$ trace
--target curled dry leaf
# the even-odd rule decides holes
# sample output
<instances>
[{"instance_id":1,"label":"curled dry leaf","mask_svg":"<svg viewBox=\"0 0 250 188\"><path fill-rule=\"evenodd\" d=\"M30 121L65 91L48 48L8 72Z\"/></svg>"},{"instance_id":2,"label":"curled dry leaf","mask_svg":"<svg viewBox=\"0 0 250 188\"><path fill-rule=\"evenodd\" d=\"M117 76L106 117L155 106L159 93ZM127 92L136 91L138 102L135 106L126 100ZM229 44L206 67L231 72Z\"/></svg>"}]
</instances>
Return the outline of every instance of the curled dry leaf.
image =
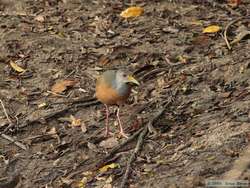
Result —
<instances>
[{"instance_id":1,"label":"curled dry leaf","mask_svg":"<svg viewBox=\"0 0 250 188\"><path fill-rule=\"evenodd\" d=\"M221 30L220 26L216 25L211 25L203 29L203 33L216 33L220 31Z\"/></svg>"},{"instance_id":2,"label":"curled dry leaf","mask_svg":"<svg viewBox=\"0 0 250 188\"><path fill-rule=\"evenodd\" d=\"M12 61L10 61L10 66L16 71L20 73L22 73L26 71L26 70L21 67L14 62Z\"/></svg>"},{"instance_id":3,"label":"curled dry leaf","mask_svg":"<svg viewBox=\"0 0 250 188\"><path fill-rule=\"evenodd\" d=\"M61 93L67 89L67 87L72 87L77 83L79 82L75 80L61 80L59 81L52 86L52 92L57 93Z\"/></svg>"},{"instance_id":4,"label":"curled dry leaf","mask_svg":"<svg viewBox=\"0 0 250 188\"><path fill-rule=\"evenodd\" d=\"M136 17L141 15L144 11L144 9L140 7L130 7L125 10L121 12L120 16L124 18Z\"/></svg>"}]
</instances>

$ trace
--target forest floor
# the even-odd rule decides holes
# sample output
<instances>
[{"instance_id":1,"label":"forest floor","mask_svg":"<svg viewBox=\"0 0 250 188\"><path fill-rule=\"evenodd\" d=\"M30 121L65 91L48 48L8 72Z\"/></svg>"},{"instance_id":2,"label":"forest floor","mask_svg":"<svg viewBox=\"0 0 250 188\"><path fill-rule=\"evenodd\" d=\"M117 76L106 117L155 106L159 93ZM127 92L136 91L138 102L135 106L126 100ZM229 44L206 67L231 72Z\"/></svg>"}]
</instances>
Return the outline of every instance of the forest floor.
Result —
<instances>
[{"instance_id":1,"label":"forest floor","mask_svg":"<svg viewBox=\"0 0 250 188\"><path fill-rule=\"evenodd\" d=\"M120 187L123 183L131 187L205 187L208 180L250 180L249 156L250 122L250 2L242 0L238 7L233 8L224 1L172 1L156 0L152 1L138 0L132 2L144 9L142 16L126 19L120 16L121 12L132 5L130 1L82 0L28 0L12 1L0 0L0 127L0 188L17 187L103 187L107 188ZM96 78L106 69L124 69L134 74L141 84L134 88L128 103L121 108L121 118L127 133L131 136L129 140L119 137L115 116L112 112L110 125L114 134L107 139L104 135L105 119L104 106L94 99ZM212 25L218 25L222 29L218 32L203 33L203 29Z\"/></svg>"}]
</instances>

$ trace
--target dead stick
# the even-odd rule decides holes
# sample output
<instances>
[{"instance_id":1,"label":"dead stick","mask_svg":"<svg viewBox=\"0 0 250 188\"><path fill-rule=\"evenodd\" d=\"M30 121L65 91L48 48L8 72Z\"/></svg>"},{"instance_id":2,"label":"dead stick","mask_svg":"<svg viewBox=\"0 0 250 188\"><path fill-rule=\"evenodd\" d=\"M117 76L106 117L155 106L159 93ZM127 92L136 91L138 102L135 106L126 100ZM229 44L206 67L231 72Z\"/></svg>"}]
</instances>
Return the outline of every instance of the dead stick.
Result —
<instances>
[{"instance_id":1,"label":"dead stick","mask_svg":"<svg viewBox=\"0 0 250 188\"><path fill-rule=\"evenodd\" d=\"M144 141L149 129L149 127L152 127L154 122L162 115L166 108L171 102L167 102L169 103L163 105L163 106L154 116L144 127L142 132L140 134L138 139L137 144L132 154L131 155L127 164L125 173L123 177L122 182L120 187L123 188L125 188L129 177L130 171L132 164L136 157L143 145Z\"/></svg>"},{"instance_id":2,"label":"dead stick","mask_svg":"<svg viewBox=\"0 0 250 188\"><path fill-rule=\"evenodd\" d=\"M225 28L223 36L225 37L223 37L229 50L233 49L232 48L228 40L227 33L230 26L236 22L242 19L244 17L240 17L228 23Z\"/></svg>"},{"instance_id":3,"label":"dead stick","mask_svg":"<svg viewBox=\"0 0 250 188\"><path fill-rule=\"evenodd\" d=\"M123 142L111 150L107 156L104 156L106 157L102 159L97 163L96 168L98 168L104 165L109 158L113 156L116 152L122 148L127 144L132 141L142 132L144 128L142 128L140 129L127 139Z\"/></svg>"},{"instance_id":4,"label":"dead stick","mask_svg":"<svg viewBox=\"0 0 250 188\"><path fill-rule=\"evenodd\" d=\"M17 146L24 150L27 150L27 147L23 144L20 142L16 141L11 137L5 134L1 134L1 137L13 143Z\"/></svg>"},{"instance_id":5,"label":"dead stick","mask_svg":"<svg viewBox=\"0 0 250 188\"><path fill-rule=\"evenodd\" d=\"M122 180L121 187L121 188L125 188L126 186L126 185L129 175L132 164L140 150L144 142L144 139L148 131L148 129L146 125L143 130L140 134L138 139L137 144L132 154L131 155L127 164L126 170Z\"/></svg>"},{"instance_id":6,"label":"dead stick","mask_svg":"<svg viewBox=\"0 0 250 188\"><path fill-rule=\"evenodd\" d=\"M69 105L63 108L50 113L48 113L41 117L39 117L33 120L26 120L23 124L19 126L19 128L23 128L33 123L40 122L42 120L46 120L51 118L62 113L66 112L71 109L75 107L77 108L82 107L86 107L99 104L100 102L95 100L93 101L91 101L81 104L82 103Z\"/></svg>"},{"instance_id":7,"label":"dead stick","mask_svg":"<svg viewBox=\"0 0 250 188\"><path fill-rule=\"evenodd\" d=\"M3 109L3 111L10 125L12 124L12 122L9 117L4 105L3 101L0 99L0 102Z\"/></svg>"}]
</instances>

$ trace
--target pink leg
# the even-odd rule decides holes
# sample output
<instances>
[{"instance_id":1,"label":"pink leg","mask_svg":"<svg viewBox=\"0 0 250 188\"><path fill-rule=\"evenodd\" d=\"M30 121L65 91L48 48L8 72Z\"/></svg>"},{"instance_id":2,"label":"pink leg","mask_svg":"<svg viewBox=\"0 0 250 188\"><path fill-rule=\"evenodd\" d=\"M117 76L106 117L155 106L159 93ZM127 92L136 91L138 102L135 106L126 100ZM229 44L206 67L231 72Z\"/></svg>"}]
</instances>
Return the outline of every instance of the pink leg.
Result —
<instances>
[{"instance_id":1,"label":"pink leg","mask_svg":"<svg viewBox=\"0 0 250 188\"><path fill-rule=\"evenodd\" d=\"M106 115L106 119L105 123L106 127L105 135L108 136L109 134L109 109L107 105L105 104L104 103L105 107Z\"/></svg>"},{"instance_id":2,"label":"pink leg","mask_svg":"<svg viewBox=\"0 0 250 188\"><path fill-rule=\"evenodd\" d=\"M116 117L117 116L119 126L120 130L120 133L123 137L128 138L128 137L124 132L120 119L119 114L119 110L120 110L118 106Z\"/></svg>"}]
</instances>

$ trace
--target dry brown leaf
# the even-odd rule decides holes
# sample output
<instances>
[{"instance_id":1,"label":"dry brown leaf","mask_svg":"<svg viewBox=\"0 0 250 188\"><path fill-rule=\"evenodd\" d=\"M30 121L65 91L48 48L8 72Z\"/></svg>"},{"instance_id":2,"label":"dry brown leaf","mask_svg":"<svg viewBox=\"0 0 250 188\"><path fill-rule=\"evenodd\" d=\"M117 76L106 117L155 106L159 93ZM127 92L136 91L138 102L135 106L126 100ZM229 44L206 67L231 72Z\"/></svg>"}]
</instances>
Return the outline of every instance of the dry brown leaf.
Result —
<instances>
[{"instance_id":1,"label":"dry brown leaf","mask_svg":"<svg viewBox=\"0 0 250 188\"><path fill-rule=\"evenodd\" d=\"M98 149L95 144L88 142L87 145L90 150L97 152L98 150Z\"/></svg>"},{"instance_id":2,"label":"dry brown leaf","mask_svg":"<svg viewBox=\"0 0 250 188\"><path fill-rule=\"evenodd\" d=\"M241 2L241 0L228 0L228 5L234 8L238 6Z\"/></svg>"},{"instance_id":3,"label":"dry brown leaf","mask_svg":"<svg viewBox=\"0 0 250 188\"><path fill-rule=\"evenodd\" d=\"M12 61L10 61L10 64L13 69L18 72L21 73L25 72L26 70L21 67L14 62Z\"/></svg>"},{"instance_id":4,"label":"dry brown leaf","mask_svg":"<svg viewBox=\"0 0 250 188\"><path fill-rule=\"evenodd\" d=\"M107 65L110 61L108 57L106 56L101 56L99 60L99 63L102 65Z\"/></svg>"},{"instance_id":5,"label":"dry brown leaf","mask_svg":"<svg viewBox=\"0 0 250 188\"><path fill-rule=\"evenodd\" d=\"M124 18L136 17L141 15L144 11L144 9L140 7L130 7L125 10L121 12L120 16Z\"/></svg>"},{"instance_id":6,"label":"dry brown leaf","mask_svg":"<svg viewBox=\"0 0 250 188\"><path fill-rule=\"evenodd\" d=\"M33 19L39 22L44 22L45 20L44 16L40 15L37 16Z\"/></svg>"},{"instance_id":7,"label":"dry brown leaf","mask_svg":"<svg viewBox=\"0 0 250 188\"><path fill-rule=\"evenodd\" d=\"M85 123L82 122L81 125L81 131L84 133L86 133L87 129Z\"/></svg>"},{"instance_id":8,"label":"dry brown leaf","mask_svg":"<svg viewBox=\"0 0 250 188\"><path fill-rule=\"evenodd\" d=\"M46 133L49 135L51 135L51 137L56 138L58 138L57 132L55 127L53 127Z\"/></svg>"},{"instance_id":9,"label":"dry brown leaf","mask_svg":"<svg viewBox=\"0 0 250 188\"><path fill-rule=\"evenodd\" d=\"M220 31L221 30L220 26L216 25L211 25L203 29L203 33L216 33Z\"/></svg>"},{"instance_id":10,"label":"dry brown leaf","mask_svg":"<svg viewBox=\"0 0 250 188\"><path fill-rule=\"evenodd\" d=\"M67 87L71 87L75 85L78 81L74 80L61 80L59 81L52 86L52 92L57 93L61 93L67 89Z\"/></svg>"},{"instance_id":11,"label":"dry brown leaf","mask_svg":"<svg viewBox=\"0 0 250 188\"><path fill-rule=\"evenodd\" d=\"M100 144L101 147L108 149L112 148L118 145L119 142L118 142L117 138L113 137L111 137L107 139L102 141Z\"/></svg>"},{"instance_id":12,"label":"dry brown leaf","mask_svg":"<svg viewBox=\"0 0 250 188\"><path fill-rule=\"evenodd\" d=\"M57 134L56 129L57 128L53 127L46 133L51 134Z\"/></svg>"}]
</instances>

